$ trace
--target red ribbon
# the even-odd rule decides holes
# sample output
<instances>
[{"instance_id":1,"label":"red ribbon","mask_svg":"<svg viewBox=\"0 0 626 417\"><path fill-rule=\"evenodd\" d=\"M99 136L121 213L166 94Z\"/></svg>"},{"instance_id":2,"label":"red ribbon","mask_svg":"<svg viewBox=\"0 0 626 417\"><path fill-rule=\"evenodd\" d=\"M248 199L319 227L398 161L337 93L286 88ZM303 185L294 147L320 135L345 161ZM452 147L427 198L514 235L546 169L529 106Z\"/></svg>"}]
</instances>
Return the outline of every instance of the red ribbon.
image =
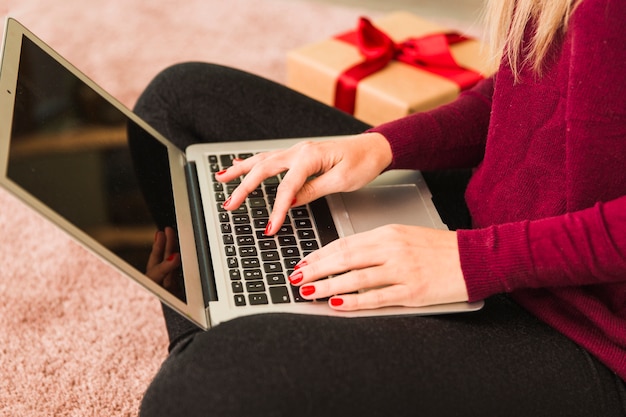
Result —
<instances>
[{"instance_id":1,"label":"red ribbon","mask_svg":"<svg viewBox=\"0 0 626 417\"><path fill-rule=\"evenodd\" d=\"M366 18L361 17L359 22L358 29L335 37L337 39L357 46L364 60L343 72L338 78L336 83L334 103L336 107L350 114L354 114L357 86L362 79L381 70L393 60L399 61L446 78L458 84L461 90L469 89L483 78L478 72L462 67L456 62L450 51L450 45L464 41L469 39L457 33L448 33L428 35L420 38L410 38L400 43L396 43L385 33L377 28Z\"/></svg>"}]
</instances>

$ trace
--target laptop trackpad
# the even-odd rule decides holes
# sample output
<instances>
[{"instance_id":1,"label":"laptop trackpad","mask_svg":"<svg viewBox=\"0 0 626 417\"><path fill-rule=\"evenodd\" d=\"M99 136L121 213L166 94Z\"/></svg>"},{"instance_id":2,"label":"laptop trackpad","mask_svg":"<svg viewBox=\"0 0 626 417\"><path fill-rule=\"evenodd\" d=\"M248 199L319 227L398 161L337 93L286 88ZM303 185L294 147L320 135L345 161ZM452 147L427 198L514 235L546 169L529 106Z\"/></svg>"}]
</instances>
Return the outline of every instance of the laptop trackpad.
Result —
<instances>
[{"instance_id":1,"label":"laptop trackpad","mask_svg":"<svg viewBox=\"0 0 626 417\"><path fill-rule=\"evenodd\" d=\"M425 202L416 184L401 184L399 185L369 186L353 192L342 193L341 196L354 232L355 233L366 231L387 224L402 224L429 227L440 227L438 223L433 220L431 210L432 205L431 201Z\"/></svg>"}]
</instances>

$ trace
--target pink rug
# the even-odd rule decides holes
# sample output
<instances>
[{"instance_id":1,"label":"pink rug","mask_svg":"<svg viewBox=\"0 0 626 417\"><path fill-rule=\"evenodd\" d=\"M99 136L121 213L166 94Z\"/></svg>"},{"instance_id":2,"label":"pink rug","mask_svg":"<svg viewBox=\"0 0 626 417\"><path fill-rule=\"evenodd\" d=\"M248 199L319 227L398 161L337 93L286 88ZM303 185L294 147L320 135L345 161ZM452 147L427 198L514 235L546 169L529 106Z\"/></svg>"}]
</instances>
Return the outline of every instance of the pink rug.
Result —
<instances>
[{"instance_id":1,"label":"pink rug","mask_svg":"<svg viewBox=\"0 0 626 417\"><path fill-rule=\"evenodd\" d=\"M135 416L142 394L166 355L167 339L159 303L141 288L92 255L0 188L0 295L0 416ZM280 81L284 79L286 51L352 27L364 11L291 0L198 0L174 1L112 0L108 2L16 0L4 0L0 6L0 16L14 16L130 108L144 87L157 72L173 63L189 60L202 60L234 66Z\"/></svg>"}]
</instances>

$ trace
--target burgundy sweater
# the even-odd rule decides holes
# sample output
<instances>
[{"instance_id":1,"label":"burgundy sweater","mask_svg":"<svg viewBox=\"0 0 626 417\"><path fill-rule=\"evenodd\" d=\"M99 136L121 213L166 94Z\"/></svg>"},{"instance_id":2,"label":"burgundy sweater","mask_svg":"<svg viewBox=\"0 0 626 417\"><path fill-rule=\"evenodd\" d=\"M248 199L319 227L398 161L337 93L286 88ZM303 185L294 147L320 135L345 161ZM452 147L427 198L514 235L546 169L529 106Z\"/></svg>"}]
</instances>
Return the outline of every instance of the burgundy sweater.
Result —
<instances>
[{"instance_id":1,"label":"burgundy sweater","mask_svg":"<svg viewBox=\"0 0 626 417\"><path fill-rule=\"evenodd\" d=\"M471 302L507 291L522 306L588 350L626 380L626 73L626 41L624 35L626 2L611 0L584 0L572 16L567 34L557 41L540 78L527 67L521 70L521 82L515 83L510 69L502 64L496 75L464 93L453 103L430 112L417 114L371 129L383 134L390 141L394 158L391 168L434 169L477 167L465 195L474 221L474 229L457 231L462 268Z\"/></svg>"}]
</instances>

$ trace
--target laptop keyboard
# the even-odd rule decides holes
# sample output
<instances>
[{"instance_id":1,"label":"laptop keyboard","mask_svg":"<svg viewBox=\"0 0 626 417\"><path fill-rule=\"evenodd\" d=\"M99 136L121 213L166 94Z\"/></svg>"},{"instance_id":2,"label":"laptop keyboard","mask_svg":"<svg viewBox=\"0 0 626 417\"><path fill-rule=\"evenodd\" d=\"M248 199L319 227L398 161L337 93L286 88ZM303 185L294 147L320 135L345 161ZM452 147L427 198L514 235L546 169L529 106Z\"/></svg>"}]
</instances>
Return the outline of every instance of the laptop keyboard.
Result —
<instances>
[{"instance_id":1,"label":"laptop keyboard","mask_svg":"<svg viewBox=\"0 0 626 417\"><path fill-rule=\"evenodd\" d=\"M321 241L310 204L290 209L284 223L275 236L266 236L264 233L280 181L280 176L269 178L248 196L244 204L236 210L229 212L221 206L240 183L240 179L224 184L215 180L215 173L232 165L234 157L245 159L253 154L224 155L208 155L220 224L221 234L228 266L232 295L236 306L278 304L309 301L302 298L297 287L291 286L287 278L293 271L300 259L322 246L323 241L336 239L336 232L333 224L330 239L325 235ZM333 221L324 221L324 234L328 236L328 230ZM330 218L329 211L326 216Z\"/></svg>"}]
</instances>

